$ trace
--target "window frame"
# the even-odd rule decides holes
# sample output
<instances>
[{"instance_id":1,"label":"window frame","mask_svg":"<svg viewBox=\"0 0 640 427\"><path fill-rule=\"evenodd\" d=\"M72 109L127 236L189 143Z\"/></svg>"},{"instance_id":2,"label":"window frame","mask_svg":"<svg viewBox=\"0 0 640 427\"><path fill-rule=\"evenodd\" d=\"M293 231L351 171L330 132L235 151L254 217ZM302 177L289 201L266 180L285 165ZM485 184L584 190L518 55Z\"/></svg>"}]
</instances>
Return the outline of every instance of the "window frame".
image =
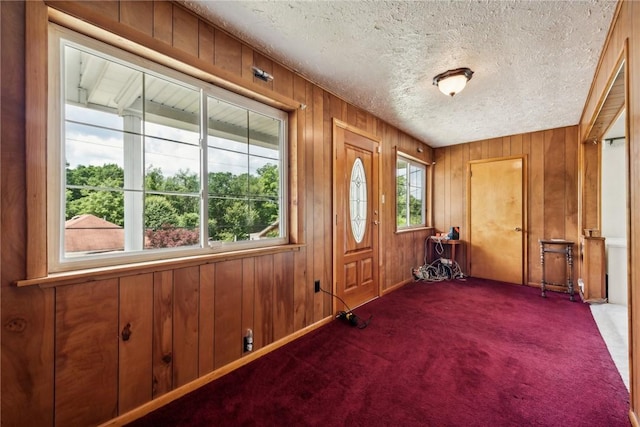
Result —
<instances>
[{"instance_id":1,"label":"window frame","mask_svg":"<svg viewBox=\"0 0 640 427\"><path fill-rule=\"evenodd\" d=\"M430 165L424 161L408 154L396 148L394 172L394 198L395 202L394 207L394 217L395 229L397 233L402 232L421 230L431 227L430 199L431 195L430 187L431 183L431 178L430 174L431 170ZM407 218L405 218L408 224L403 226L398 225L398 160L404 160L408 165L420 168L423 172L422 203L421 211L423 220L421 224L410 225L410 220L411 214L407 206ZM405 192L407 196L407 204L409 193L409 180L407 179L405 187Z\"/></svg>"},{"instance_id":2,"label":"window frame","mask_svg":"<svg viewBox=\"0 0 640 427\"><path fill-rule=\"evenodd\" d=\"M150 261L174 259L195 256L232 253L250 249L269 248L290 244L289 203L289 135L291 123L290 113L265 103L228 90L186 73L149 60L144 57L49 21L47 31L49 41L48 54L49 61L47 75L48 82L47 111L48 130L47 135L47 236L47 272L51 273ZM62 154L64 142L63 130L65 97L61 95L64 86L62 80L64 75L63 40L111 60L121 61L147 73L188 86L194 86L200 90L201 106L211 97L278 120L280 128L279 153L279 219L280 236L276 238L230 242L216 241L209 245L208 232L208 174L212 171L207 171L208 125L201 126L200 151L200 172L201 181L199 202L201 207L199 248L188 247L149 249L133 252L122 252L77 258L65 257L64 242L64 211L65 160ZM201 118L207 118L207 108L200 110Z\"/></svg>"}]
</instances>

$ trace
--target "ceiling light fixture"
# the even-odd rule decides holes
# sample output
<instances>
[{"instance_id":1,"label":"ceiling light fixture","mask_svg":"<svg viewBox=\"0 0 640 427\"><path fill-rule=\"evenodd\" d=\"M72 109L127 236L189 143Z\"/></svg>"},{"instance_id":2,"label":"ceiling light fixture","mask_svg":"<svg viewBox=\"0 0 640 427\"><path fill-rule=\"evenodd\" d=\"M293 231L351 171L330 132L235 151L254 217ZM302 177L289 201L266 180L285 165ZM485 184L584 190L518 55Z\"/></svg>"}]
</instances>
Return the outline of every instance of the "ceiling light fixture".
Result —
<instances>
[{"instance_id":1,"label":"ceiling light fixture","mask_svg":"<svg viewBox=\"0 0 640 427\"><path fill-rule=\"evenodd\" d=\"M467 83L473 76L474 72L468 68L457 68L459 69L449 70L437 75L433 79L433 84L437 86L441 92L452 97L464 89Z\"/></svg>"}]
</instances>

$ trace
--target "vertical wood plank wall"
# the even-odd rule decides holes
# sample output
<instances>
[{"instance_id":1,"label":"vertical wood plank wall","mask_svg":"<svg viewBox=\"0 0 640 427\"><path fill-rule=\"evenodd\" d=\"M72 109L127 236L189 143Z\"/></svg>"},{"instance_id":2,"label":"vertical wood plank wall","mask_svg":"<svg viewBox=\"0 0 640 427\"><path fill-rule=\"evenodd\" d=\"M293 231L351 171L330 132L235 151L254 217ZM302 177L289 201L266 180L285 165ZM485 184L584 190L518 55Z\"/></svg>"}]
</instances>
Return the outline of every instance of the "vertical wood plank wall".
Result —
<instances>
[{"instance_id":1,"label":"vertical wood plank wall","mask_svg":"<svg viewBox=\"0 0 640 427\"><path fill-rule=\"evenodd\" d=\"M434 175L435 196L434 201L434 225L437 231L447 231L450 226L460 226L461 240L468 240L468 232L465 228L467 213L467 165L469 161L521 155L525 155L527 164L528 210L527 214L528 224L526 228L528 244L525 268L528 273L528 284L540 285L541 275L538 238L565 238L577 242L578 200L578 130L576 126L529 133L519 134L434 149L435 166ZM547 280L560 283L564 282L564 259L554 257L547 260ZM461 265L466 265L466 253Z\"/></svg>"},{"instance_id":2,"label":"vertical wood plank wall","mask_svg":"<svg viewBox=\"0 0 640 427\"><path fill-rule=\"evenodd\" d=\"M332 253L332 195L331 122L334 117L382 138L381 186L386 201L381 210L381 288L384 293L412 280L410 269L423 263L423 243L430 230L396 234L394 225L395 147L431 163L432 151L429 147L306 80L173 3L156 1L70 2L49 2L54 7L87 21L98 20L104 29L144 35L155 44L170 48L183 60L203 61L266 93L295 100L307 107L296 112L297 126L292 129L296 143L292 155L297 171L295 201L299 250L171 269L146 270L104 280L45 288L34 286L16 288L13 283L26 277L29 268L35 271L46 269L45 265L28 265L25 182L30 161L25 150L25 23L27 7L46 9L40 0L27 6L25 2L0 2L2 101L0 134L2 239L0 243L1 271L1 424L9 426L59 426L100 424L246 356L241 341L247 328L254 330L254 349L264 348L332 315L331 298L323 293L314 293L314 280L320 280L323 288L331 289ZM255 79L250 69L254 63L275 76L268 84Z\"/></svg>"}]
</instances>

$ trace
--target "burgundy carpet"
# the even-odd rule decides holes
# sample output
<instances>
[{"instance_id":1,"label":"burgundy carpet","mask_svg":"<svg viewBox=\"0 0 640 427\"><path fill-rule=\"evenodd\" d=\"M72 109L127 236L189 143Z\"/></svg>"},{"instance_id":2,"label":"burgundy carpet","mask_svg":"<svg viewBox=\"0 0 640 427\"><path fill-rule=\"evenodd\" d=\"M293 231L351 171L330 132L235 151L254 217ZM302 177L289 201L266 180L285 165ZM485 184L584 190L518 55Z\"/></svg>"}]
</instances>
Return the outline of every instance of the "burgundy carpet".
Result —
<instances>
[{"instance_id":1,"label":"burgundy carpet","mask_svg":"<svg viewBox=\"0 0 640 427\"><path fill-rule=\"evenodd\" d=\"M540 298L538 289L475 279L464 281L433 283L413 283L354 310L362 318L374 317L366 329L358 329L340 321L335 321L245 366L134 422L132 426L513 426L608 426L628 426L629 396L592 318L588 305L569 301L566 294L549 292L546 299Z\"/></svg>"}]
</instances>

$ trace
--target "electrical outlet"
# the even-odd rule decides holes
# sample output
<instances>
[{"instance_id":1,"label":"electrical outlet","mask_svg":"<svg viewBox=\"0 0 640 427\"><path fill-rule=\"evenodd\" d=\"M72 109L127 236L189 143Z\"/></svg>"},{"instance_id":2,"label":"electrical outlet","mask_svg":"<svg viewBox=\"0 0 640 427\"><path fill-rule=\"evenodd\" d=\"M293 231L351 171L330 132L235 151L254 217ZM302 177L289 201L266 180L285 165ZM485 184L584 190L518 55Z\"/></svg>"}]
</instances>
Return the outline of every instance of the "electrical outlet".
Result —
<instances>
[{"instance_id":1,"label":"electrical outlet","mask_svg":"<svg viewBox=\"0 0 640 427\"><path fill-rule=\"evenodd\" d=\"M314 285L314 292L316 293L320 292L320 280L315 280Z\"/></svg>"}]
</instances>

